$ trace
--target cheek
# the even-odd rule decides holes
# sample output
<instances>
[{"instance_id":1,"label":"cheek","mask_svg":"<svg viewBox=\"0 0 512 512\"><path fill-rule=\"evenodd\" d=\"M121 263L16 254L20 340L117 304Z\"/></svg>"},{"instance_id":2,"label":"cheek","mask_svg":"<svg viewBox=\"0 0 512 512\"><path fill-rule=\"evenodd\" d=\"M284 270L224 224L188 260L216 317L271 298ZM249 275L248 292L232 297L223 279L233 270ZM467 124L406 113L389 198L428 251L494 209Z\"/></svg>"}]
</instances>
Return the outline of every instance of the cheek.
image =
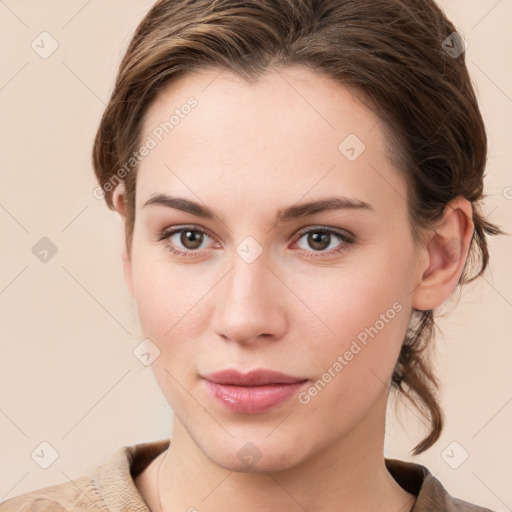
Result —
<instances>
[{"instance_id":1,"label":"cheek","mask_svg":"<svg viewBox=\"0 0 512 512\"><path fill-rule=\"evenodd\" d=\"M144 336L149 338L155 343L166 358L183 359L189 351L193 354L193 341L200 339L207 319L201 306L201 298L204 294L197 291L183 290L177 281L165 283L150 278L137 288L136 298L139 321Z\"/></svg>"},{"instance_id":2,"label":"cheek","mask_svg":"<svg viewBox=\"0 0 512 512\"><path fill-rule=\"evenodd\" d=\"M143 259L140 253L134 260L134 293L141 330L144 337L149 339L160 349L160 354L151 365L156 382L173 410L180 411L192 396L183 389L192 389L197 374L197 341L200 337L206 320L201 304L201 298L205 293L201 286L194 286L194 276L188 272L166 262L151 258Z\"/></svg>"},{"instance_id":3,"label":"cheek","mask_svg":"<svg viewBox=\"0 0 512 512\"><path fill-rule=\"evenodd\" d=\"M406 281L403 277L405 262L395 262L392 256L386 262L382 254L377 257L371 256L375 261L361 259L355 264L344 268L323 270L314 276L308 275L296 281L295 291L299 297L303 297L305 303L310 306L310 312L307 316L312 324L318 324L315 330L324 337L332 337L342 340L355 337L378 322L378 330L401 331L406 320L404 312L407 308L408 291ZM382 329L381 317L385 324L385 329Z\"/></svg>"},{"instance_id":4,"label":"cheek","mask_svg":"<svg viewBox=\"0 0 512 512\"><path fill-rule=\"evenodd\" d=\"M340 268L338 272L325 273L325 279L315 279L313 288L311 278L301 280L298 292L316 314L306 313L310 326L303 325L311 334L311 340L319 340L316 344L311 344L311 360L319 378L328 371L337 376L331 380L338 382L331 387L344 394L344 398L358 395L362 389L379 388L390 378L409 324L410 310L410 297L404 272L409 268L409 263L390 251L370 256L366 259L360 258L348 271Z\"/></svg>"},{"instance_id":5,"label":"cheek","mask_svg":"<svg viewBox=\"0 0 512 512\"><path fill-rule=\"evenodd\" d=\"M183 338L183 334L193 332L199 325L198 311L197 307L208 290L206 279L201 277L195 265L179 265L170 261L163 248L155 248L139 241L138 246L135 242L132 258L132 269L134 296L137 306L138 315L142 330L145 336L160 342L166 342L177 337Z\"/></svg>"},{"instance_id":6,"label":"cheek","mask_svg":"<svg viewBox=\"0 0 512 512\"><path fill-rule=\"evenodd\" d=\"M394 367L400 351L401 344L408 322L406 309L398 302L391 303L376 290L366 289L359 300L340 299L324 305L323 313L329 311L330 315L327 319L335 335L324 336L320 343L311 343L314 338L310 339L310 355L309 360L315 377L312 384L299 399L301 404L307 404L304 410L312 418L320 416L322 424L334 432L348 428L365 415L382 393L386 393Z\"/></svg>"}]
</instances>

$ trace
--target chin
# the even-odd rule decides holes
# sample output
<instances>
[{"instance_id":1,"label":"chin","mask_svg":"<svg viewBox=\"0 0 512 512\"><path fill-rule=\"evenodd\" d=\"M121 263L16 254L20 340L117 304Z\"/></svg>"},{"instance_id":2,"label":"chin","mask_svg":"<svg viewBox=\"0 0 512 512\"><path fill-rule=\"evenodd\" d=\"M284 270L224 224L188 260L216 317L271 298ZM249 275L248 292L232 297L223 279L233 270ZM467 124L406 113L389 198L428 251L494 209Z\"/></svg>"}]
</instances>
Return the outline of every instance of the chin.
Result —
<instances>
[{"instance_id":1,"label":"chin","mask_svg":"<svg viewBox=\"0 0 512 512\"><path fill-rule=\"evenodd\" d=\"M289 469L295 466L302 461L301 454L293 442L289 447L279 443L268 442L269 440L261 439L254 442L249 441L241 442L231 440L230 442L223 445L220 442L213 451L205 451L205 454L216 464L226 470L243 473L259 473L280 471Z\"/></svg>"}]
</instances>

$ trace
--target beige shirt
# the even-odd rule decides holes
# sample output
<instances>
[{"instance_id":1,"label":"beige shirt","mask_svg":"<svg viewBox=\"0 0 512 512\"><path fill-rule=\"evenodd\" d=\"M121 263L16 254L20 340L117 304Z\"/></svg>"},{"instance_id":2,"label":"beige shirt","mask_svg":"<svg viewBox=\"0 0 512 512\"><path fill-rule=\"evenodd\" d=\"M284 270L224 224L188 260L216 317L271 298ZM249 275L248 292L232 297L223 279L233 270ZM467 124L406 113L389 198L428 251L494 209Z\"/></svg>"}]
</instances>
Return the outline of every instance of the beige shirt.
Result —
<instances>
[{"instance_id":1,"label":"beige shirt","mask_svg":"<svg viewBox=\"0 0 512 512\"><path fill-rule=\"evenodd\" d=\"M168 448L171 439L157 441L126 446L117 450L108 461L96 468L90 476L84 476L75 480L29 492L0 503L0 512L61 512L65 511L90 512L151 512L135 485L134 480L157 456ZM451 496L437 479L433 477L427 468L421 465L394 459L385 459L387 469L403 489L417 497L411 512L493 512L486 508L475 505Z\"/></svg>"}]
</instances>

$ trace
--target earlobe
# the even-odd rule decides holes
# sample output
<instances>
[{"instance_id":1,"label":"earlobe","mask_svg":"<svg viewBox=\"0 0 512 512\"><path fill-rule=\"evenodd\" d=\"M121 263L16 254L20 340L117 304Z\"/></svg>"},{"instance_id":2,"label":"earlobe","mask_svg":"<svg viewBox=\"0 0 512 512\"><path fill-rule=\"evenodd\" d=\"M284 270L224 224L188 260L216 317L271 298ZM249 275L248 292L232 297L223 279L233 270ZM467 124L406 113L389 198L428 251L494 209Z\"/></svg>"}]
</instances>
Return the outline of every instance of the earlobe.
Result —
<instances>
[{"instance_id":1,"label":"earlobe","mask_svg":"<svg viewBox=\"0 0 512 512\"><path fill-rule=\"evenodd\" d=\"M465 264L470 244L473 236L474 226L472 219L472 203L461 197L457 197L446 205L442 218L435 227L434 233L424 248L422 263L418 269L419 275L419 283L413 291L413 307L418 310L427 310L436 308L445 302L458 284Z\"/></svg>"}]
</instances>

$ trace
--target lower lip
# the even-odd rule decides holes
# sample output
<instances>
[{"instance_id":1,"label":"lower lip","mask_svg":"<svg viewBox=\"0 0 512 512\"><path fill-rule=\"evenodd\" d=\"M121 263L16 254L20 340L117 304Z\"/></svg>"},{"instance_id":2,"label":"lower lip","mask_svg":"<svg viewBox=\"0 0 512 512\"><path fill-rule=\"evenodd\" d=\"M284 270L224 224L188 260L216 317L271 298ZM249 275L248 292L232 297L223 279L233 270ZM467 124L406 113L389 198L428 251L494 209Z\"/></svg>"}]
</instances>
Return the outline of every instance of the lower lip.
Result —
<instances>
[{"instance_id":1,"label":"lower lip","mask_svg":"<svg viewBox=\"0 0 512 512\"><path fill-rule=\"evenodd\" d=\"M203 379L208 393L215 399L230 410L238 413L247 414L253 414L265 412L273 408L287 400L297 393L301 388L307 384L307 381L288 384L275 384L249 387L219 384Z\"/></svg>"}]
</instances>

